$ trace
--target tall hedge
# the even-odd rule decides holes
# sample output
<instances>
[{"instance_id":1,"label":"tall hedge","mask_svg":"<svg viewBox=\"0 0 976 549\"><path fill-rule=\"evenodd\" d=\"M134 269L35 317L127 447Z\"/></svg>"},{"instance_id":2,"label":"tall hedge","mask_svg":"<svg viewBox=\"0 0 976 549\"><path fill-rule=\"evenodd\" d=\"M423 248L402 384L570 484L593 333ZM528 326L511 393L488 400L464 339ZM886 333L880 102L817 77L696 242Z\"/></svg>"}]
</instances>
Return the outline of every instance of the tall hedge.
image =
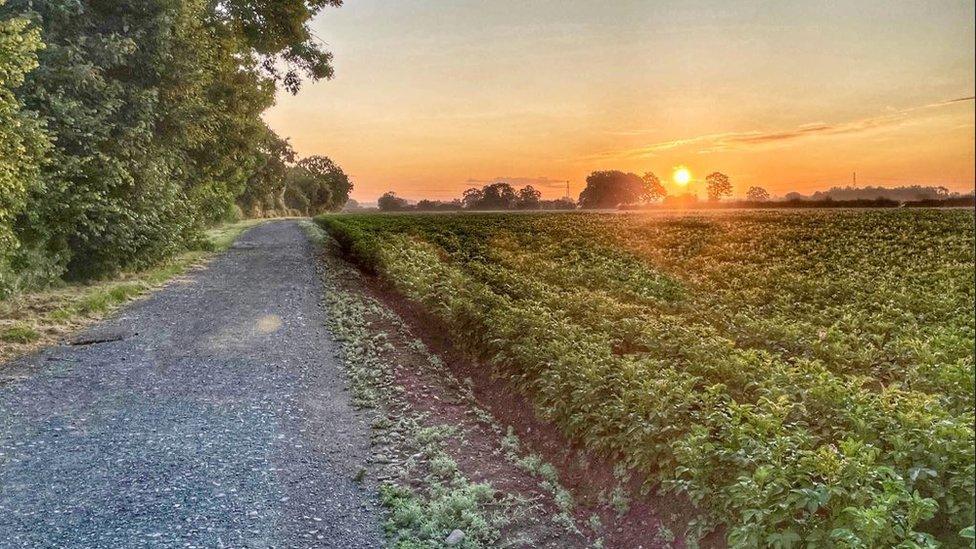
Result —
<instances>
[{"instance_id":1,"label":"tall hedge","mask_svg":"<svg viewBox=\"0 0 976 549\"><path fill-rule=\"evenodd\" d=\"M302 80L332 77L331 56L314 41L307 24L322 8L341 4L336 0L12 0L0 8L0 122L0 186L0 294L58 278L85 279L145 266L196 244L203 228L234 215L238 205L258 202L283 205L285 181L295 157L281 155L288 142L274 135L260 117L280 87L296 93ZM348 196L348 189L341 184L329 198Z\"/></svg>"},{"instance_id":2,"label":"tall hedge","mask_svg":"<svg viewBox=\"0 0 976 549\"><path fill-rule=\"evenodd\" d=\"M18 17L0 19L0 298L24 283L20 276L15 274L15 264L22 255L21 244L13 228L14 220L23 213L27 205L28 194L39 184L39 162L47 146L47 139L36 116L24 108L14 91L22 85L26 74L37 66L37 52L43 48L38 29L31 27L27 19ZM0 0L1 8L5 0Z\"/></svg>"}]
</instances>

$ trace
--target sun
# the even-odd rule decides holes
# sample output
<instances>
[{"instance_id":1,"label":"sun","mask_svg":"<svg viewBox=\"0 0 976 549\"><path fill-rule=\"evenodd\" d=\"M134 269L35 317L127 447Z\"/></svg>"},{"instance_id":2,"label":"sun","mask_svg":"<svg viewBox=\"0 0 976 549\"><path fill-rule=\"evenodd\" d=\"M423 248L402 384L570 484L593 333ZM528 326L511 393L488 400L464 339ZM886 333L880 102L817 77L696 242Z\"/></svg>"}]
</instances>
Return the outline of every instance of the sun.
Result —
<instances>
[{"instance_id":1,"label":"sun","mask_svg":"<svg viewBox=\"0 0 976 549\"><path fill-rule=\"evenodd\" d=\"M673 181L677 184L683 186L688 184L691 180L691 173L685 166L680 166L675 169L673 175Z\"/></svg>"}]
</instances>

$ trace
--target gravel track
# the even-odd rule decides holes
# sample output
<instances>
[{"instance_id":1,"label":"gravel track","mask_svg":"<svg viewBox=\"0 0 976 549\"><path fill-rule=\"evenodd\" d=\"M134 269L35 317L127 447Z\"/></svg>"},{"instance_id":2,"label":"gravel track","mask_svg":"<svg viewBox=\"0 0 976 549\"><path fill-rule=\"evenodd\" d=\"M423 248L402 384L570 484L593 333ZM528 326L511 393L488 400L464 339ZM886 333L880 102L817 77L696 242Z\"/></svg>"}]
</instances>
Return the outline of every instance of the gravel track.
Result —
<instances>
[{"instance_id":1,"label":"gravel track","mask_svg":"<svg viewBox=\"0 0 976 549\"><path fill-rule=\"evenodd\" d=\"M368 456L368 427L351 406L345 381L341 378L320 302L322 286L316 273L315 248L296 221L280 221L254 227L205 268L175 282L80 335L75 345L54 346L6 367L30 372L24 379L0 385L0 547L381 547L380 509L373 489L354 480Z\"/></svg>"}]
</instances>

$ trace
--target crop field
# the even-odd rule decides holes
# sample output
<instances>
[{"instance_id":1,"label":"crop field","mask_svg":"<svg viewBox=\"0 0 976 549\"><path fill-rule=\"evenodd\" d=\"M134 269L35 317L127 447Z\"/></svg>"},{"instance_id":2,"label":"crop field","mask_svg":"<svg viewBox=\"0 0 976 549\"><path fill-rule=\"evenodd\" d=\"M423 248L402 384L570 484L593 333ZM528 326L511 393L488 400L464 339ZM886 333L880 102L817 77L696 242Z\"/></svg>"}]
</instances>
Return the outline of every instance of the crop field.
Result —
<instances>
[{"instance_id":1,"label":"crop field","mask_svg":"<svg viewBox=\"0 0 976 549\"><path fill-rule=\"evenodd\" d=\"M974 518L974 217L972 211L835 211L638 214L330 215L316 219L360 266L377 274L449 326L455 344L515 382L542 416L557 425L567 436L648 476L659 489L685 494L700 508L699 533L723 523L728 543L737 546L969 546Z\"/></svg>"}]
</instances>

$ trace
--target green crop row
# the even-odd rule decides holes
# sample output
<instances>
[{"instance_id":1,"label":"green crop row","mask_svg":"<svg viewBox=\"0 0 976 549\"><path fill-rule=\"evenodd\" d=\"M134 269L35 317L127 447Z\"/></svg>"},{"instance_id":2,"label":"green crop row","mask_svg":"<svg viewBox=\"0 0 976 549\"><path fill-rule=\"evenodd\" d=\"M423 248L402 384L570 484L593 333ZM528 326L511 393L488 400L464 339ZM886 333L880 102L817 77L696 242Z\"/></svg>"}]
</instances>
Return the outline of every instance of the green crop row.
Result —
<instances>
[{"instance_id":1,"label":"green crop row","mask_svg":"<svg viewBox=\"0 0 976 549\"><path fill-rule=\"evenodd\" d=\"M701 527L724 522L730 545L881 547L902 544L964 546L974 520L973 339L973 213L965 212L898 211L680 215L533 215L327 216L317 219L360 265L386 278L405 296L420 303L449 326L458 346L512 378L542 413L571 437L659 480L663 488L688 494L707 516Z\"/></svg>"}]
</instances>

